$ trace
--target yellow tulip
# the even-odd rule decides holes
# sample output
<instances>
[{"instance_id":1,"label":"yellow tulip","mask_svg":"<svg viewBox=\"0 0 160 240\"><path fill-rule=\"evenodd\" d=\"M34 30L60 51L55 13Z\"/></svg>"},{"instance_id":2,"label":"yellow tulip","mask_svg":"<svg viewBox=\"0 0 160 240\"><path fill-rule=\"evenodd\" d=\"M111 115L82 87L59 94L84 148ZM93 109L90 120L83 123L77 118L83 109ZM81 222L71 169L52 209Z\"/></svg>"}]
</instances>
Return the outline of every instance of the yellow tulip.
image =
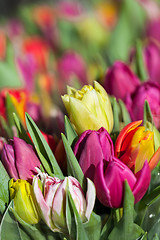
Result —
<instances>
[{"instance_id":1,"label":"yellow tulip","mask_svg":"<svg viewBox=\"0 0 160 240\"><path fill-rule=\"evenodd\" d=\"M28 182L26 180L18 179L15 183L11 178L9 189L10 187L10 196L12 200L13 198L14 204L14 208L19 217L29 224L35 224L39 222L40 218L39 214L38 213L36 200L34 196L33 189L32 185Z\"/></svg>"},{"instance_id":2,"label":"yellow tulip","mask_svg":"<svg viewBox=\"0 0 160 240\"><path fill-rule=\"evenodd\" d=\"M113 116L111 104L108 96L105 90L104 89L98 82L94 81L94 88L90 85L85 85L81 90L77 90L73 88L69 87L67 89L67 94L63 96L62 97L63 102L68 113L70 118L70 120L74 126L78 134L80 134L86 130L90 129L93 130L97 130L102 127L104 127L109 133L112 131L113 125Z\"/></svg>"}]
</instances>

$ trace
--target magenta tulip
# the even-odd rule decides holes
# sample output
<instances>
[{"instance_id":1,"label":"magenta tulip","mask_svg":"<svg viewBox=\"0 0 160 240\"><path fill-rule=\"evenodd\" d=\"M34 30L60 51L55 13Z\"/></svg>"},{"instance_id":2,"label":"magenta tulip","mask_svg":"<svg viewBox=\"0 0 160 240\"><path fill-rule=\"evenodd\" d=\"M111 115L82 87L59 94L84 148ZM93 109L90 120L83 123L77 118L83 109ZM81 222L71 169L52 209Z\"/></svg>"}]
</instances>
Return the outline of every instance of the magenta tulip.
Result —
<instances>
[{"instance_id":1,"label":"magenta tulip","mask_svg":"<svg viewBox=\"0 0 160 240\"><path fill-rule=\"evenodd\" d=\"M79 80L81 83L86 84L87 82L87 75L85 62L81 56L78 53L74 52L66 52L62 57L59 62L58 65L58 70L60 74L61 78L69 84L73 83L72 82L75 78Z\"/></svg>"},{"instance_id":2,"label":"magenta tulip","mask_svg":"<svg viewBox=\"0 0 160 240\"><path fill-rule=\"evenodd\" d=\"M115 208L117 208L122 207L124 195L124 184L125 180L127 180L135 198L135 203L137 203L143 197L149 186L151 177L150 170L147 161L145 162L143 167L140 171L135 174L124 164L118 159L114 157L110 157L110 161L100 161L96 169L94 182L96 189L96 193L99 200L102 204L108 207Z\"/></svg>"},{"instance_id":3,"label":"magenta tulip","mask_svg":"<svg viewBox=\"0 0 160 240\"><path fill-rule=\"evenodd\" d=\"M13 140L10 140L10 144L5 144L2 151L1 160L4 166L10 177L14 178L14 180L21 179L31 181L33 177L31 177L37 173L37 172L35 168L36 167L40 168L40 162L34 151L32 146L21 139L14 136Z\"/></svg>"},{"instance_id":4,"label":"magenta tulip","mask_svg":"<svg viewBox=\"0 0 160 240\"><path fill-rule=\"evenodd\" d=\"M95 168L97 167L98 163L104 159L108 160L109 161L110 156L114 154L113 142L112 141L108 132L103 127L98 130L99 131L88 130L81 134L81 135L74 148L74 153L76 156L83 171L84 175L91 179L93 182L94 178Z\"/></svg>"},{"instance_id":5,"label":"magenta tulip","mask_svg":"<svg viewBox=\"0 0 160 240\"><path fill-rule=\"evenodd\" d=\"M133 121L135 121L143 119L143 114L144 104L145 100L147 100L150 106L153 117L154 122L156 127L159 128L160 128L160 85L157 83L149 82L145 82L138 87L137 88L133 94L127 96L125 102L125 103Z\"/></svg>"},{"instance_id":6,"label":"magenta tulip","mask_svg":"<svg viewBox=\"0 0 160 240\"><path fill-rule=\"evenodd\" d=\"M118 61L116 61L108 70L105 77L104 83L104 87L108 94L113 95L117 98L124 99L127 93L132 93L135 89L140 83L139 79L138 78L125 63Z\"/></svg>"}]
</instances>

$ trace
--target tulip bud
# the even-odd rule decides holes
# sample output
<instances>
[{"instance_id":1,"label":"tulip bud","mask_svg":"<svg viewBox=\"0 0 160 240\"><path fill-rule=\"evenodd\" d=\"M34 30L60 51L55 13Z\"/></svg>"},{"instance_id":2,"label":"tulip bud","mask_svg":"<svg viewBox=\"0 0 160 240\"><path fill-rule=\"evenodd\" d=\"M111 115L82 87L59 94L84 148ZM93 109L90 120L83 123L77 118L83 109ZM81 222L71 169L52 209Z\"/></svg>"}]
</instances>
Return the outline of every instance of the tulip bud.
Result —
<instances>
[{"instance_id":1,"label":"tulip bud","mask_svg":"<svg viewBox=\"0 0 160 240\"><path fill-rule=\"evenodd\" d=\"M14 208L16 212L22 220L23 220L29 224L35 224L39 222L40 221L40 217L38 213L37 206L34 194L32 185L25 180L18 179L15 183L11 178L9 189L10 189L10 196L12 200L13 198L14 204Z\"/></svg>"},{"instance_id":2,"label":"tulip bud","mask_svg":"<svg viewBox=\"0 0 160 240\"><path fill-rule=\"evenodd\" d=\"M154 138L154 133L151 131L147 131L146 132L145 127L141 126L139 127L142 121L136 121L138 122L133 122L127 125L120 133L116 141L115 146L115 156L117 157L125 164L134 172L136 173L141 170L143 166L145 161L147 160L149 164L149 166L151 170L156 166L160 159L160 147L155 153Z\"/></svg>"},{"instance_id":3,"label":"tulip bud","mask_svg":"<svg viewBox=\"0 0 160 240\"><path fill-rule=\"evenodd\" d=\"M138 78L130 69L125 63L118 61L117 60L109 69L106 74L104 82L104 87L107 92L111 95L113 95L117 98L124 99L127 93L132 93L135 89L140 83L139 79Z\"/></svg>"},{"instance_id":4,"label":"tulip bud","mask_svg":"<svg viewBox=\"0 0 160 240\"><path fill-rule=\"evenodd\" d=\"M32 175L36 174L35 167L40 167L40 162L34 151L32 146L21 139L14 136L13 140L10 140L10 144L5 144L3 149L2 151L1 160L4 166L10 177L12 177L16 180L20 178L23 179L31 181L32 179Z\"/></svg>"},{"instance_id":5,"label":"tulip bud","mask_svg":"<svg viewBox=\"0 0 160 240\"><path fill-rule=\"evenodd\" d=\"M91 213L93 209L95 200L95 189L93 184L88 178L88 188L86 196L86 200L79 182L75 178L71 177L65 177L64 181L55 177L51 177L44 173L40 173L40 180L38 175L34 177L33 184L33 189L39 208L40 213L43 220L53 232L62 232L67 233L66 210L66 195L68 190L71 195L74 202L76 208L83 222L88 221ZM39 186L39 182L42 184L43 194Z\"/></svg>"},{"instance_id":6,"label":"tulip bud","mask_svg":"<svg viewBox=\"0 0 160 240\"><path fill-rule=\"evenodd\" d=\"M94 84L94 88L90 85L85 85L81 90L77 90L73 88L69 87L68 87L66 95L62 96L62 99L68 113L71 121L75 128L78 134L80 134L85 131L89 129L93 130L97 130L101 127L104 127L109 133L112 131L113 125L113 115L110 101L106 92L102 86L97 82L95 80Z\"/></svg>"},{"instance_id":7,"label":"tulip bud","mask_svg":"<svg viewBox=\"0 0 160 240\"><path fill-rule=\"evenodd\" d=\"M97 168L98 163L104 159L108 161L111 155L114 155L114 150L113 143L108 132L103 128L102 128L97 131L88 130L83 133L82 134L76 143L74 149L74 153L77 158L85 176L89 178L93 181L94 181L94 177L96 166Z\"/></svg>"}]
</instances>

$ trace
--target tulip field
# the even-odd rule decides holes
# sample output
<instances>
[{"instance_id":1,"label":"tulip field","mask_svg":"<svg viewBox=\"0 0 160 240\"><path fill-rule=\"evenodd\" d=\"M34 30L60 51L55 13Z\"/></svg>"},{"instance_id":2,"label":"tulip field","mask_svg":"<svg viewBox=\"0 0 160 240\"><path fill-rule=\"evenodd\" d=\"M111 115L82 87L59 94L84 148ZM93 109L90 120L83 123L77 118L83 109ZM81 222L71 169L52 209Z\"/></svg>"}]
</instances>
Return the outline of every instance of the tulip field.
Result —
<instances>
[{"instance_id":1,"label":"tulip field","mask_svg":"<svg viewBox=\"0 0 160 240\"><path fill-rule=\"evenodd\" d=\"M160 0L97 0L85 1L75 0L43 1L37 0L33 1L17 0L13 3L9 0L4 2L0 0L0 240L133 240L160 240Z\"/></svg>"}]
</instances>

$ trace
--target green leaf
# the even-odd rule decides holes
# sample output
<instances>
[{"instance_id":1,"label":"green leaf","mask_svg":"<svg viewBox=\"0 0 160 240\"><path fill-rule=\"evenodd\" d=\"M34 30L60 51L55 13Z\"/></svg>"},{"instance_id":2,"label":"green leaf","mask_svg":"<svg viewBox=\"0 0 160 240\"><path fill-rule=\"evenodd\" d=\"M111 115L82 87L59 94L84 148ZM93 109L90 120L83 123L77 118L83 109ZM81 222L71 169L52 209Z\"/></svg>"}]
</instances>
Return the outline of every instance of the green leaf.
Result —
<instances>
[{"instance_id":1,"label":"green leaf","mask_svg":"<svg viewBox=\"0 0 160 240\"><path fill-rule=\"evenodd\" d=\"M147 121L152 123L153 125L153 119L151 111L149 104L147 100L146 99L144 105L144 109L143 124L145 125Z\"/></svg>"},{"instance_id":2,"label":"green leaf","mask_svg":"<svg viewBox=\"0 0 160 240\"><path fill-rule=\"evenodd\" d=\"M20 230L19 231L17 220L16 222L13 214L10 210L9 212L10 207L12 204L12 202L11 202L8 207L2 219L0 227L0 239L3 240L9 240L13 239L20 240L24 240L21 235Z\"/></svg>"},{"instance_id":3,"label":"green leaf","mask_svg":"<svg viewBox=\"0 0 160 240\"><path fill-rule=\"evenodd\" d=\"M80 167L80 166L72 150L68 141L63 133L62 134L61 133L62 137L62 138L65 149L67 156L68 163L70 167L72 173L72 177L73 176L79 181L81 185L83 190L87 189L86 188L86 181L84 177L84 175L81 168Z\"/></svg>"},{"instance_id":4,"label":"green leaf","mask_svg":"<svg viewBox=\"0 0 160 240\"><path fill-rule=\"evenodd\" d=\"M119 107L115 97L113 99L113 107L112 105L113 109L114 123L113 129L112 132L119 132L120 131L119 118Z\"/></svg>"},{"instance_id":5,"label":"green leaf","mask_svg":"<svg viewBox=\"0 0 160 240\"><path fill-rule=\"evenodd\" d=\"M134 223L134 197L130 188L127 181L125 181L125 190L124 205L123 216L120 221L116 224L114 228L110 234L108 239L111 240L119 239L120 240L126 240L131 239L129 240L134 240L138 238L145 233L144 232L138 225Z\"/></svg>"},{"instance_id":6,"label":"green leaf","mask_svg":"<svg viewBox=\"0 0 160 240\"><path fill-rule=\"evenodd\" d=\"M7 205L8 205L9 201L9 195L8 184L10 179L1 161L0 162L0 213L3 214L5 210Z\"/></svg>"},{"instance_id":7,"label":"green leaf","mask_svg":"<svg viewBox=\"0 0 160 240\"><path fill-rule=\"evenodd\" d=\"M26 113L26 122L27 128L29 132L35 147L38 154L40 158L42 163L49 175L52 175L53 172L57 177L62 178L64 177L62 172L51 150L49 146L43 136L39 129L32 119L29 115L30 114Z\"/></svg>"},{"instance_id":8,"label":"green leaf","mask_svg":"<svg viewBox=\"0 0 160 240\"><path fill-rule=\"evenodd\" d=\"M108 237L112 230L114 226L114 220L112 214L110 214L106 223L103 227L101 233L101 235L100 240L104 240L108 239Z\"/></svg>"},{"instance_id":9,"label":"green leaf","mask_svg":"<svg viewBox=\"0 0 160 240\"><path fill-rule=\"evenodd\" d=\"M67 191L66 198L66 221L69 234L70 238L72 239L76 239L76 223L74 217L74 213L73 209L69 200L68 192Z\"/></svg>"},{"instance_id":10,"label":"green leaf","mask_svg":"<svg viewBox=\"0 0 160 240\"><path fill-rule=\"evenodd\" d=\"M129 114L127 110L125 105L122 100L119 99L119 104L121 109L122 119L123 123L124 121L125 126L131 122L131 119Z\"/></svg>"},{"instance_id":11,"label":"green leaf","mask_svg":"<svg viewBox=\"0 0 160 240\"><path fill-rule=\"evenodd\" d=\"M76 231L77 229L76 236L77 234L76 239L77 240L89 240L90 238L91 237L87 236L87 234L85 230L84 226L77 210L71 195L70 192L68 192L69 200L73 210L76 224Z\"/></svg>"},{"instance_id":12,"label":"green leaf","mask_svg":"<svg viewBox=\"0 0 160 240\"><path fill-rule=\"evenodd\" d=\"M65 127L65 134L67 139L70 146L72 146L72 144L73 144L75 140L78 136L71 123L70 122L70 121L66 115L65 117L65 121L64 119Z\"/></svg>"},{"instance_id":13,"label":"green leaf","mask_svg":"<svg viewBox=\"0 0 160 240\"><path fill-rule=\"evenodd\" d=\"M88 222L86 223L84 223L84 225L86 232L89 237L89 239L95 240L100 239L101 227L101 217L93 212L92 213Z\"/></svg>"},{"instance_id":14,"label":"green leaf","mask_svg":"<svg viewBox=\"0 0 160 240\"><path fill-rule=\"evenodd\" d=\"M32 144L31 140L28 135L22 124L20 120L16 114L17 113L13 113L13 116L15 124L17 128L19 138L20 138L26 141L27 143L32 145L33 143Z\"/></svg>"},{"instance_id":15,"label":"green leaf","mask_svg":"<svg viewBox=\"0 0 160 240\"><path fill-rule=\"evenodd\" d=\"M142 44L140 40L137 40L136 47L136 70L138 77L139 75L140 80L145 81L148 79L148 76L144 61L143 56L142 48Z\"/></svg>"},{"instance_id":16,"label":"green leaf","mask_svg":"<svg viewBox=\"0 0 160 240\"><path fill-rule=\"evenodd\" d=\"M6 134L8 138L12 138L13 136L13 131L12 130L7 123L5 119L1 116L0 117L0 121L1 127L2 129L0 129L3 133L3 129L5 131L5 136Z\"/></svg>"},{"instance_id":17,"label":"green leaf","mask_svg":"<svg viewBox=\"0 0 160 240\"><path fill-rule=\"evenodd\" d=\"M119 59L117 60L127 61L128 59L128 54L131 48L135 42L138 36L142 31L144 28L145 13L144 9L140 7L140 5L137 1L131 0L124 0L122 1L121 2L121 6L119 14L119 16L117 24L111 34L110 39L108 46L106 50L109 60L111 64L116 60ZM132 25L132 30L131 28Z\"/></svg>"},{"instance_id":18,"label":"green leaf","mask_svg":"<svg viewBox=\"0 0 160 240\"><path fill-rule=\"evenodd\" d=\"M9 94L7 94L6 99L6 110L8 123L10 127L14 126L15 125L13 117L13 113L16 113L16 110L12 102L11 98Z\"/></svg>"}]
</instances>

